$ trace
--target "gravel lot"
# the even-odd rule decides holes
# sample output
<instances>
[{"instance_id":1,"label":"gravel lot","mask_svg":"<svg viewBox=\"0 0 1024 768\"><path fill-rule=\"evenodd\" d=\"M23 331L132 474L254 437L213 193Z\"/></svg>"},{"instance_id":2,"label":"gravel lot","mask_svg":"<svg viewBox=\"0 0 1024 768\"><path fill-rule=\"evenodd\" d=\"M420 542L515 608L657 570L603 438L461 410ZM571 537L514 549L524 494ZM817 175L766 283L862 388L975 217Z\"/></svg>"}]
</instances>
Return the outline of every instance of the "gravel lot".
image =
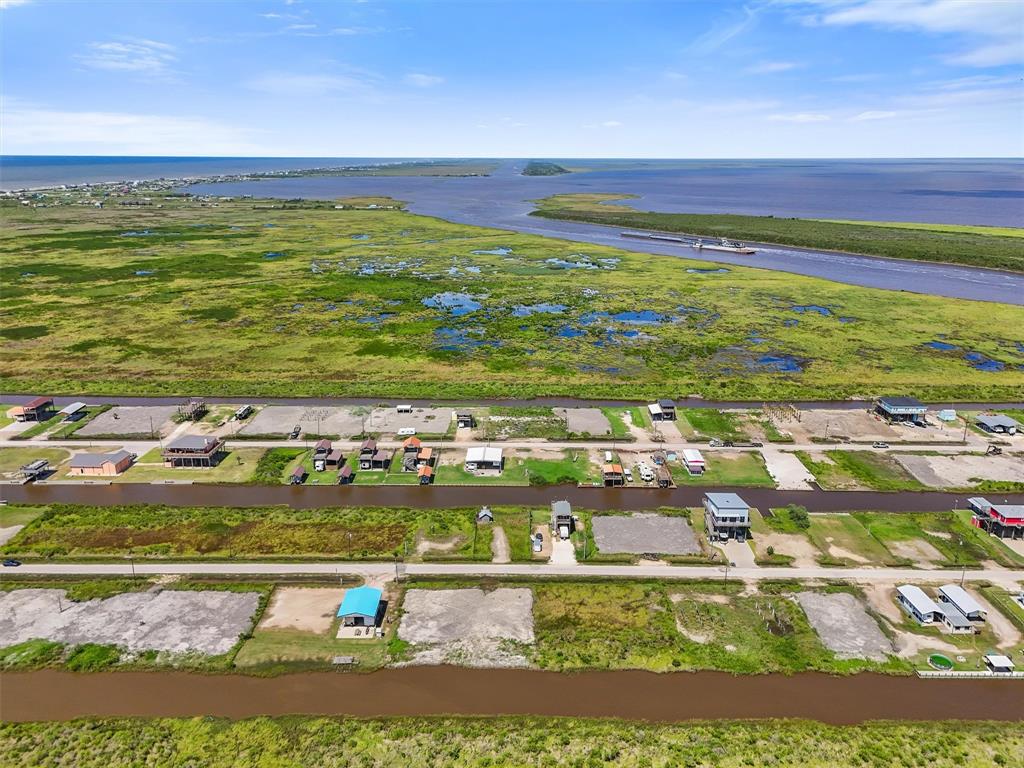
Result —
<instances>
[{"instance_id":1,"label":"gravel lot","mask_svg":"<svg viewBox=\"0 0 1024 768\"><path fill-rule=\"evenodd\" d=\"M515 643L530 644L534 642L533 619L533 595L531 589L501 588L488 592L476 588L446 590L409 590L404 597L402 620L398 632L399 637L413 645L411 664L454 664L477 667L521 667L529 662Z\"/></svg>"},{"instance_id":2,"label":"gravel lot","mask_svg":"<svg viewBox=\"0 0 1024 768\"><path fill-rule=\"evenodd\" d=\"M567 409L557 408L555 414L565 418L568 432L578 434L588 434L594 436L602 436L611 434L611 426L607 416L598 408L571 408Z\"/></svg>"},{"instance_id":3,"label":"gravel lot","mask_svg":"<svg viewBox=\"0 0 1024 768\"><path fill-rule=\"evenodd\" d=\"M250 419L238 432L244 435L288 435L296 424L300 425L303 432L316 433L318 427L317 416L321 417L319 423L320 434L337 435L341 438L346 438L360 434L362 427L362 416L357 415L349 408L308 407L302 406L266 406Z\"/></svg>"},{"instance_id":4,"label":"gravel lot","mask_svg":"<svg viewBox=\"0 0 1024 768\"><path fill-rule=\"evenodd\" d=\"M101 435L136 436L151 436L151 426L163 435L168 434L176 425L170 420L177 412L177 406L118 406L101 414L80 428L76 434L80 436Z\"/></svg>"},{"instance_id":5,"label":"gravel lot","mask_svg":"<svg viewBox=\"0 0 1024 768\"><path fill-rule=\"evenodd\" d=\"M330 629L346 590L340 588L292 587L278 587L275 591L259 626L263 629L281 628L316 633L325 633Z\"/></svg>"},{"instance_id":6,"label":"gravel lot","mask_svg":"<svg viewBox=\"0 0 1024 768\"><path fill-rule=\"evenodd\" d=\"M240 635L249 629L260 596L255 592L187 591L168 590L121 594L102 600L70 602L62 589L19 589L0 593L0 646L12 645L34 638L51 640L73 645L89 642L116 645L131 651L155 650L177 653L196 652L213 655L227 653L234 645ZM58 611L58 596L63 600L63 611Z\"/></svg>"},{"instance_id":7,"label":"gravel lot","mask_svg":"<svg viewBox=\"0 0 1024 768\"><path fill-rule=\"evenodd\" d=\"M894 650L874 619L855 596L847 593L824 594L812 592L801 592L796 599L806 614L811 625L827 648L832 651L840 658L860 658L883 662Z\"/></svg>"},{"instance_id":8,"label":"gravel lot","mask_svg":"<svg viewBox=\"0 0 1024 768\"><path fill-rule=\"evenodd\" d=\"M415 407L412 413L398 413L395 407L388 408L376 408L372 411L368 425L368 430L381 433L393 433L402 428L413 428L419 433L444 434L452 423L452 408L437 408Z\"/></svg>"},{"instance_id":9,"label":"gravel lot","mask_svg":"<svg viewBox=\"0 0 1024 768\"><path fill-rule=\"evenodd\" d=\"M592 519L593 533L600 552L641 554L648 553L682 555L700 553L701 549L693 530L685 518L647 513L638 513L631 516L615 515L595 515Z\"/></svg>"},{"instance_id":10,"label":"gravel lot","mask_svg":"<svg viewBox=\"0 0 1024 768\"><path fill-rule=\"evenodd\" d=\"M1018 457L1009 456L945 455L927 455L895 454L895 460L919 481L928 486L937 488L948 487L971 487L977 479L1017 482L1024 482L1024 460Z\"/></svg>"}]
</instances>

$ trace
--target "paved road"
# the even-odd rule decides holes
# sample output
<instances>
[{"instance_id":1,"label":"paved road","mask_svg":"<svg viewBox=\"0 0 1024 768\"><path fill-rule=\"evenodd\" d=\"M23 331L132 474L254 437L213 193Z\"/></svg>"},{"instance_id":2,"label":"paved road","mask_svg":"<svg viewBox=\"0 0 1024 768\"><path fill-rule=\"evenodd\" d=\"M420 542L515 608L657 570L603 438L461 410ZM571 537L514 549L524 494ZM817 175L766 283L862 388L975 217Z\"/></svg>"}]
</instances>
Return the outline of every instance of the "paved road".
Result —
<instances>
[{"instance_id":1,"label":"paved road","mask_svg":"<svg viewBox=\"0 0 1024 768\"><path fill-rule=\"evenodd\" d=\"M725 578L725 569L721 567L679 566L651 563L628 565L483 564L414 563L404 565L400 573L412 576L518 576L551 577L583 576L676 579L716 580ZM957 582L961 577L972 582L989 581L1014 589L1024 580L1024 570L989 569L960 571L901 568L823 568L738 567L729 569L728 578L745 581L788 579L820 579L868 583L923 582ZM140 575L318 575L355 574L369 579L395 575L395 563L335 562L280 563L150 563L134 562L134 572ZM112 563L25 564L17 569L18 575L89 575L100 576L131 575L133 566L130 562Z\"/></svg>"}]
</instances>

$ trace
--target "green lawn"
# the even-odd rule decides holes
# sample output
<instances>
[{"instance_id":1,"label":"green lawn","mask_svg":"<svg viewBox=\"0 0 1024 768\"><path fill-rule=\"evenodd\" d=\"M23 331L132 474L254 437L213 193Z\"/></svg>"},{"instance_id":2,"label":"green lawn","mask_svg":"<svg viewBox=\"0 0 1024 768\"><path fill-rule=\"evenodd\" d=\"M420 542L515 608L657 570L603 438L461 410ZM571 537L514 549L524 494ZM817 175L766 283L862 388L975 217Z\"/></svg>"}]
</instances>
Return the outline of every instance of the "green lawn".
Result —
<instances>
[{"instance_id":1,"label":"green lawn","mask_svg":"<svg viewBox=\"0 0 1024 768\"><path fill-rule=\"evenodd\" d=\"M7 416L7 411L14 407L14 404L0 404L0 429L14 422L16 420Z\"/></svg>"},{"instance_id":2,"label":"green lawn","mask_svg":"<svg viewBox=\"0 0 1024 768\"><path fill-rule=\"evenodd\" d=\"M829 450L824 452L825 460L816 460L803 450L793 452L814 476L819 486L826 490L838 490L860 488L883 491L908 491L927 490L924 486L904 469L896 460L887 454L858 450Z\"/></svg>"},{"instance_id":3,"label":"green lawn","mask_svg":"<svg viewBox=\"0 0 1024 768\"><path fill-rule=\"evenodd\" d=\"M691 427L694 434L699 438L717 438L721 440L738 441L749 441L749 436L744 430L740 419L737 414L708 409L687 408L677 410L677 419L682 433L686 436L685 425Z\"/></svg>"},{"instance_id":4,"label":"green lawn","mask_svg":"<svg viewBox=\"0 0 1024 768\"><path fill-rule=\"evenodd\" d=\"M235 657L235 666L245 671L255 671L254 668L269 668L294 669L298 666L329 666L334 656L353 656L358 660L357 671L369 671L383 666L387 660L387 639L339 639L335 637L341 620L335 619L329 631L323 634L281 628L255 629L252 637L244 642Z\"/></svg>"},{"instance_id":5,"label":"green lawn","mask_svg":"<svg viewBox=\"0 0 1024 768\"><path fill-rule=\"evenodd\" d=\"M39 459L47 459L55 469L71 455L68 450L59 448L20 447L16 448L0 448L0 474L11 473L17 473L22 466Z\"/></svg>"},{"instance_id":6,"label":"green lawn","mask_svg":"<svg viewBox=\"0 0 1024 768\"><path fill-rule=\"evenodd\" d=\"M154 449L143 456L126 472L110 479L115 482L124 483L142 483L166 480L185 480L204 483L247 483L253 478L261 458L267 449L261 448L242 447L231 449L214 468L173 468L162 465L160 448Z\"/></svg>"},{"instance_id":7,"label":"green lawn","mask_svg":"<svg viewBox=\"0 0 1024 768\"><path fill-rule=\"evenodd\" d=\"M672 462L669 466L674 481L679 485L746 486L771 487L775 485L766 468L763 457L759 452L737 452L731 453L703 452L708 467L702 475L691 476L685 467L680 463Z\"/></svg>"},{"instance_id":8,"label":"green lawn","mask_svg":"<svg viewBox=\"0 0 1024 768\"><path fill-rule=\"evenodd\" d=\"M631 412L634 423L642 424L643 422L636 422L636 413L632 413L638 409L629 409L606 407L602 407L601 410L607 418L611 426L611 437L617 440L632 440L633 438L629 428L624 418L624 412Z\"/></svg>"},{"instance_id":9,"label":"green lawn","mask_svg":"<svg viewBox=\"0 0 1024 768\"><path fill-rule=\"evenodd\" d=\"M670 391L757 402L815 397L832 399L897 391L932 400L1010 400L1024 387L1024 355L1015 345L1024 307L903 293L893 302L891 292L735 265L723 273L686 272L707 268L707 261L634 253L609 247L461 225L396 210L337 210L325 203L226 201L203 209L184 199L168 199L151 208L62 206L26 210L14 201L1 201L0 259L10 274L0 304L5 318L2 390L81 394L157 394L200 390L208 395L331 396L343 385L346 396L453 398L557 395L648 400ZM1019 239L940 233L960 253L995 261L1005 239L1018 251ZM937 332L949 334L948 342L1004 362L1003 371L977 371L961 355L927 348ZM564 436L564 425L551 418L524 419L511 435ZM800 361L802 372L779 373L750 363L762 354L784 354ZM644 325L642 343L622 334L635 328L621 312L651 311L665 320ZM465 293L473 303L463 315L444 308L446 294ZM914 239L934 233L878 227L887 238ZM516 312L545 303L564 305L556 320L546 311ZM792 312L801 305L825 305L830 316ZM559 260L590 263L592 269L559 269ZM129 314L133 320L112 337L107 329ZM984 247L962 248L961 238L976 238ZM769 341L755 348L748 340L756 333ZM582 271L590 292L579 290Z\"/></svg>"},{"instance_id":10,"label":"green lawn","mask_svg":"<svg viewBox=\"0 0 1024 768\"><path fill-rule=\"evenodd\" d=\"M848 514L813 514L811 518L811 525L806 532L809 539L822 553L821 562L830 564L855 566L865 564L894 566L900 563L869 531L855 516Z\"/></svg>"},{"instance_id":11,"label":"green lawn","mask_svg":"<svg viewBox=\"0 0 1024 768\"><path fill-rule=\"evenodd\" d=\"M0 506L0 528L10 527L18 525L26 525L46 511L47 508L42 506Z\"/></svg>"},{"instance_id":12,"label":"green lawn","mask_svg":"<svg viewBox=\"0 0 1024 768\"><path fill-rule=\"evenodd\" d=\"M590 462L586 451L565 450L565 457L561 460L526 458L523 461L528 480L531 485L553 485L586 482L600 482L600 472Z\"/></svg>"}]
</instances>

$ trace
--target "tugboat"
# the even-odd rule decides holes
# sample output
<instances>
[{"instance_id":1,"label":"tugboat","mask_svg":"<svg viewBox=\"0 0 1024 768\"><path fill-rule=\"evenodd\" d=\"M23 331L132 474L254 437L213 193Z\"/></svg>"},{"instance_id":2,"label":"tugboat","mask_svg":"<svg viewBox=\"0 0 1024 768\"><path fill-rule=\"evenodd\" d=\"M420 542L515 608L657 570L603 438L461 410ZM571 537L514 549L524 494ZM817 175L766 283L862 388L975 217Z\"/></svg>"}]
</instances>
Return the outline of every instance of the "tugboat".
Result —
<instances>
[{"instance_id":1,"label":"tugboat","mask_svg":"<svg viewBox=\"0 0 1024 768\"><path fill-rule=\"evenodd\" d=\"M731 241L722 237L718 243L705 244L701 238L692 244L693 248L700 250L709 250L729 252L748 255L756 253L756 249L748 247L737 241Z\"/></svg>"}]
</instances>

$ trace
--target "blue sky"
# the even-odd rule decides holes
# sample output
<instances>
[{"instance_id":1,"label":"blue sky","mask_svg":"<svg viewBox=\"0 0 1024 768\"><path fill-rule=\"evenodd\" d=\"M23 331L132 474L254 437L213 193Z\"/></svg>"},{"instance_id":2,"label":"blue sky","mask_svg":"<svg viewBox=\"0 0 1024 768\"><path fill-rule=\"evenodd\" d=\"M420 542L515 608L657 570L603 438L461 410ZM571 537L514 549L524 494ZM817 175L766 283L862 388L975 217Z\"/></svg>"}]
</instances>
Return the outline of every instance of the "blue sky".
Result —
<instances>
[{"instance_id":1,"label":"blue sky","mask_svg":"<svg viewBox=\"0 0 1024 768\"><path fill-rule=\"evenodd\" d=\"M760 0L709 2L428 2L268 0L264 2L53 2L49 0L0 0L2 122L0 148L6 154L130 154L322 156L734 157L1024 156L1024 2L1017 0Z\"/></svg>"}]
</instances>

